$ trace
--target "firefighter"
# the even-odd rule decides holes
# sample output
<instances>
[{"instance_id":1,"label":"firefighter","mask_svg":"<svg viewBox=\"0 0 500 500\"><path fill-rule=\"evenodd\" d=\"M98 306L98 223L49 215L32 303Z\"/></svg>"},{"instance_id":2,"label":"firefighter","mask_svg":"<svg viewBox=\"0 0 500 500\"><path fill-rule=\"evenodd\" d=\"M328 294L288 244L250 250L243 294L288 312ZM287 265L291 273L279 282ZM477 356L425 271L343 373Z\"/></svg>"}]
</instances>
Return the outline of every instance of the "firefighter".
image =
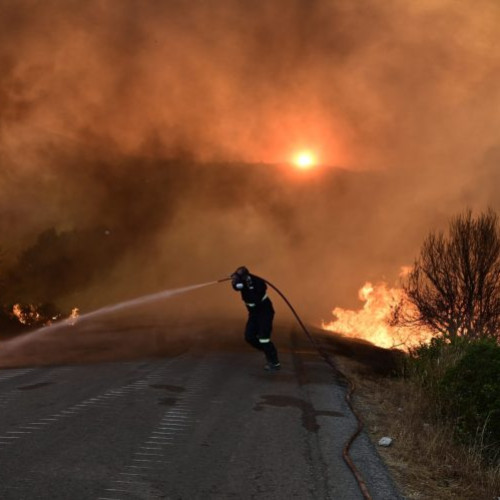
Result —
<instances>
[{"instance_id":1,"label":"firefighter","mask_svg":"<svg viewBox=\"0 0 500 500\"><path fill-rule=\"evenodd\" d=\"M232 285L234 290L240 292L248 311L248 318L245 330L245 339L250 345L264 353L267 361L265 369L269 371L278 371L281 367L278 358L277 350L270 338L271 336L273 320L275 314L272 303L266 292L267 286L264 280L254 275L250 274L247 268L243 266L237 269L231 276Z\"/></svg>"}]
</instances>

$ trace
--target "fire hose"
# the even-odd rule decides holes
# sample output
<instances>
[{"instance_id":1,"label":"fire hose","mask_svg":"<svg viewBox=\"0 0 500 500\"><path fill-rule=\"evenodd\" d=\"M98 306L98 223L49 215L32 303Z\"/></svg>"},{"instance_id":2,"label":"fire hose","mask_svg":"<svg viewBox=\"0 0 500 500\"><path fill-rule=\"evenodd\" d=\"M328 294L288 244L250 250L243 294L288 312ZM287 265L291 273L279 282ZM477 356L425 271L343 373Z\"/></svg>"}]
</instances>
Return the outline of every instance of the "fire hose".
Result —
<instances>
[{"instance_id":1,"label":"fire hose","mask_svg":"<svg viewBox=\"0 0 500 500\"><path fill-rule=\"evenodd\" d=\"M361 417L354 407L352 399L355 389L355 384L347 375L340 370L328 353L311 334L292 305L283 293L274 285L265 279L258 276L255 277L262 279L269 286L276 291L288 306L307 337L318 353L331 368L337 379L341 380L348 386L345 395L345 401L353 414L357 422L357 426L354 432L348 439L343 448L342 455L345 462L351 471L365 500L372 500L372 497L362 476L352 459L349 453L350 448L362 431L363 427L363 421ZM217 281L222 282L230 280L232 278L224 278Z\"/></svg>"}]
</instances>

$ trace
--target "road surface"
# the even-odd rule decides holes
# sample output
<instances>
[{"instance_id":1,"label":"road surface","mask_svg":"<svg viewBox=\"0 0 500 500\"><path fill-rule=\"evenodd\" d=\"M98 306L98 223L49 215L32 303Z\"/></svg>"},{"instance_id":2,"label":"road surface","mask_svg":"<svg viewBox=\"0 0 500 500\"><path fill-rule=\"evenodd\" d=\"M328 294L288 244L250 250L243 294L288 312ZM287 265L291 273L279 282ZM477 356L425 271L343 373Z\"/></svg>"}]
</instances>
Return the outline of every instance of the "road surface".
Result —
<instances>
[{"instance_id":1,"label":"road surface","mask_svg":"<svg viewBox=\"0 0 500 500\"><path fill-rule=\"evenodd\" d=\"M277 373L264 372L261 354L250 350L208 348L178 351L160 358L57 366L0 369L0 500L25 500L232 499L324 499L355 500L363 498L353 476L341 457L341 449L357 425L343 398L345 389L336 382L329 367L297 333L289 330L281 332L280 346L283 369ZM367 484L374 499L389 500L401 498L368 436L363 435L355 442L351 453Z\"/></svg>"}]
</instances>

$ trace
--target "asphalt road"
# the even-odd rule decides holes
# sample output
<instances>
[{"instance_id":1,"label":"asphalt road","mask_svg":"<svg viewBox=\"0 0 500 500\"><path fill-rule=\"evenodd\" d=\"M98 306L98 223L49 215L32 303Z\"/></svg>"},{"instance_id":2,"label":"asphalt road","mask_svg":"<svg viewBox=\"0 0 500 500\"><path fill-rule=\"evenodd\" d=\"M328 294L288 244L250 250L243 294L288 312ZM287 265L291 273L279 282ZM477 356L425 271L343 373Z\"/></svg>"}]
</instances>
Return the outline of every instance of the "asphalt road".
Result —
<instances>
[{"instance_id":1,"label":"asphalt road","mask_svg":"<svg viewBox=\"0 0 500 500\"><path fill-rule=\"evenodd\" d=\"M0 369L0 500L65 500L190 499L326 499L355 500L363 498L350 471L341 458L342 446L357 424L344 401L344 388L336 382L327 364L295 333L284 332L280 344L283 369L277 373L264 372L262 354L249 350L206 348L174 353L161 358L76 365ZM400 498L387 471L366 435L362 435L352 447L352 456L368 485L373 499L388 500Z\"/></svg>"}]
</instances>

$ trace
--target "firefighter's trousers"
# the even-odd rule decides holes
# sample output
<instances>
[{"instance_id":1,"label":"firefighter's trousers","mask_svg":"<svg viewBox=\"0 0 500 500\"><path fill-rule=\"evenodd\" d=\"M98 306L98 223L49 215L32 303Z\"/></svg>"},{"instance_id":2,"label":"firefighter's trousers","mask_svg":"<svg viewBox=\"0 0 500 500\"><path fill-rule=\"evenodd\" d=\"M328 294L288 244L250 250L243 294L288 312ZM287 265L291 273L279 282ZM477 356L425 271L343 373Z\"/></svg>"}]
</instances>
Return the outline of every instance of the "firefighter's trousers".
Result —
<instances>
[{"instance_id":1,"label":"firefighter's trousers","mask_svg":"<svg viewBox=\"0 0 500 500\"><path fill-rule=\"evenodd\" d=\"M267 361L274 364L278 363L278 356L277 351L271 339L271 335L274 315L275 314L271 300L267 298L259 304L253 307L247 307L249 313L245 331L245 340L253 347L264 352Z\"/></svg>"}]
</instances>

